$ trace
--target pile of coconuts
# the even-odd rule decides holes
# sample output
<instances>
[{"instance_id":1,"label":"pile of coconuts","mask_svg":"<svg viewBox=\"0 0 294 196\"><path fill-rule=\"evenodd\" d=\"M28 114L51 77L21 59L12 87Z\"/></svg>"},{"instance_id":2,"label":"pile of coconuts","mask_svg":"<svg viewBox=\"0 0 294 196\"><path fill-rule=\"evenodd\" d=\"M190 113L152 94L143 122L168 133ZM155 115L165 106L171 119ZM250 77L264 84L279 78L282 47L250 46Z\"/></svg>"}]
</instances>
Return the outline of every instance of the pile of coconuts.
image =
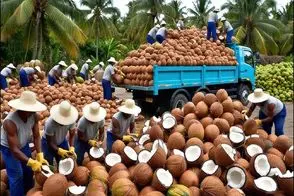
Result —
<instances>
[{"instance_id":1,"label":"pile of coconuts","mask_svg":"<svg viewBox=\"0 0 294 196\"><path fill-rule=\"evenodd\" d=\"M117 67L125 74L126 78L117 80L121 83L128 85L151 86L153 85L153 65L164 66L197 66L208 65L206 66L216 65L221 66L236 65L237 63L233 50L223 45L219 40L216 42L209 41L200 29L194 27L192 28L179 31L177 30L168 30L167 39L161 44L157 43L151 44L144 44L140 46L138 50L134 50L129 52L127 57L124 60L120 61Z\"/></svg>"},{"instance_id":2,"label":"pile of coconuts","mask_svg":"<svg viewBox=\"0 0 294 196\"><path fill-rule=\"evenodd\" d=\"M111 152L107 154L103 148L93 147L85 156L82 166L78 166L73 159L69 158L60 161L58 169L49 171L48 166L40 173L35 173L36 185L27 195L44 195L48 196L81 195L144 196L208 196L277 195L293 195L293 146L290 139L285 134L278 137L273 134L268 134L251 119L244 120L241 114L244 107L239 101L232 101L225 90L221 89L215 94L208 94L196 93L191 101L184 105L183 109L174 109L170 112L165 113L159 117L154 116L146 121L140 137L128 143L118 140L114 142Z\"/></svg>"}]
</instances>

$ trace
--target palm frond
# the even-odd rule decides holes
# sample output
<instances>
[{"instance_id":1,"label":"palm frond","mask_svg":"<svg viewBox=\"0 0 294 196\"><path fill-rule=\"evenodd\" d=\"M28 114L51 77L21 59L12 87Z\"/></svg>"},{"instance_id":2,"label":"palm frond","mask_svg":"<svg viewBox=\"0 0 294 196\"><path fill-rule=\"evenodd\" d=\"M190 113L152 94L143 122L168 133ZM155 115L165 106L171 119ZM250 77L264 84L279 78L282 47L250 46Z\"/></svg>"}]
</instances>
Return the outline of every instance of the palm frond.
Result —
<instances>
[{"instance_id":1,"label":"palm frond","mask_svg":"<svg viewBox=\"0 0 294 196\"><path fill-rule=\"evenodd\" d=\"M252 32L252 36L255 44L254 46L258 49L261 54L267 54L266 42L263 37L261 33L259 32L257 28L254 28Z\"/></svg>"},{"instance_id":2,"label":"palm frond","mask_svg":"<svg viewBox=\"0 0 294 196\"><path fill-rule=\"evenodd\" d=\"M3 24L14 12L17 7L21 4L23 0L2 0L1 3L1 24Z\"/></svg>"}]
</instances>

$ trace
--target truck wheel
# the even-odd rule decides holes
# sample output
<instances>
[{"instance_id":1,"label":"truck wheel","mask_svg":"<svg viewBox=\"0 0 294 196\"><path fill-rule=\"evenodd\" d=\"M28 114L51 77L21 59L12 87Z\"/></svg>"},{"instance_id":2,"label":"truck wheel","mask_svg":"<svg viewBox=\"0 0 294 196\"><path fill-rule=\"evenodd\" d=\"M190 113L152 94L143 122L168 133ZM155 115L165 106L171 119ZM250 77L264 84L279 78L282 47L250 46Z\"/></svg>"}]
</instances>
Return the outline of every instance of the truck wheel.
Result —
<instances>
[{"instance_id":1,"label":"truck wheel","mask_svg":"<svg viewBox=\"0 0 294 196\"><path fill-rule=\"evenodd\" d=\"M183 94L178 94L173 98L175 99L171 100L171 106L170 104L171 109L177 108L181 108L185 105L184 104L188 102L188 98Z\"/></svg>"},{"instance_id":2,"label":"truck wheel","mask_svg":"<svg viewBox=\"0 0 294 196\"><path fill-rule=\"evenodd\" d=\"M249 93L250 95L251 90L248 85L244 84L240 84L240 86L239 86L237 95L239 100L241 101L243 105L247 105L249 103L248 98Z\"/></svg>"}]
</instances>

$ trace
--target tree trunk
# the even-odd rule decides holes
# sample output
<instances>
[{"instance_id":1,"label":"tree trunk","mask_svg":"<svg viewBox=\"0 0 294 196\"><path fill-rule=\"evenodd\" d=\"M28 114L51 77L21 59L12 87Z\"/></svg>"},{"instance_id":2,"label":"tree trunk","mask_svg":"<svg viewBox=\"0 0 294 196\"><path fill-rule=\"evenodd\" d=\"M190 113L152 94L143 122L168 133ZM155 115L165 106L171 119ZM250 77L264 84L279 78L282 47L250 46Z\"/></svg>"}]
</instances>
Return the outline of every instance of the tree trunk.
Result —
<instances>
[{"instance_id":1,"label":"tree trunk","mask_svg":"<svg viewBox=\"0 0 294 196\"><path fill-rule=\"evenodd\" d=\"M35 34L36 38L35 43L33 54L33 55L32 59L36 59L38 54L39 46L39 38L40 28L40 24L41 12L38 10L37 9L36 24L35 30L36 36Z\"/></svg>"},{"instance_id":2,"label":"tree trunk","mask_svg":"<svg viewBox=\"0 0 294 196\"><path fill-rule=\"evenodd\" d=\"M38 43L39 47L38 48L37 59L41 60L39 59L41 59L42 51L43 47L42 49L43 43L43 34L42 27L42 23L39 23L39 28L40 26L39 31L39 38Z\"/></svg>"},{"instance_id":3,"label":"tree trunk","mask_svg":"<svg viewBox=\"0 0 294 196\"><path fill-rule=\"evenodd\" d=\"M96 58L98 61L99 55L99 54L98 48L99 50L98 42L99 44L98 34L96 37Z\"/></svg>"}]
</instances>

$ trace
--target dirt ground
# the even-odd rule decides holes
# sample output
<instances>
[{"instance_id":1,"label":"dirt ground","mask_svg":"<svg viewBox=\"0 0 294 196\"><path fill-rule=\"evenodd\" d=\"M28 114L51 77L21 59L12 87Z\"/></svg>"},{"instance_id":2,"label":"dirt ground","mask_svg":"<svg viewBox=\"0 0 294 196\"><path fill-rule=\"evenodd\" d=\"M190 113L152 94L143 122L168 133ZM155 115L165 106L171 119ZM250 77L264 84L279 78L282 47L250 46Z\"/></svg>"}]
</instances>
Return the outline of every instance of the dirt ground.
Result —
<instances>
[{"instance_id":1,"label":"dirt ground","mask_svg":"<svg viewBox=\"0 0 294 196\"><path fill-rule=\"evenodd\" d=\"M287 115L284 130L286 135L293 139L293 103L289 102L290 103L285 103L287 110ZM121 99L132 98L132 94L131 92L127 92L124 88L116 88L115 91L114 96L115 96ZM252 117L258 116L258 114L259 110L257 109L253 112ZM150 115L148 114L144 114L143 112L143 114L146 118ZM274 131L274 126L273 128L273 133Z\"/></svg>"}]
</instances>

